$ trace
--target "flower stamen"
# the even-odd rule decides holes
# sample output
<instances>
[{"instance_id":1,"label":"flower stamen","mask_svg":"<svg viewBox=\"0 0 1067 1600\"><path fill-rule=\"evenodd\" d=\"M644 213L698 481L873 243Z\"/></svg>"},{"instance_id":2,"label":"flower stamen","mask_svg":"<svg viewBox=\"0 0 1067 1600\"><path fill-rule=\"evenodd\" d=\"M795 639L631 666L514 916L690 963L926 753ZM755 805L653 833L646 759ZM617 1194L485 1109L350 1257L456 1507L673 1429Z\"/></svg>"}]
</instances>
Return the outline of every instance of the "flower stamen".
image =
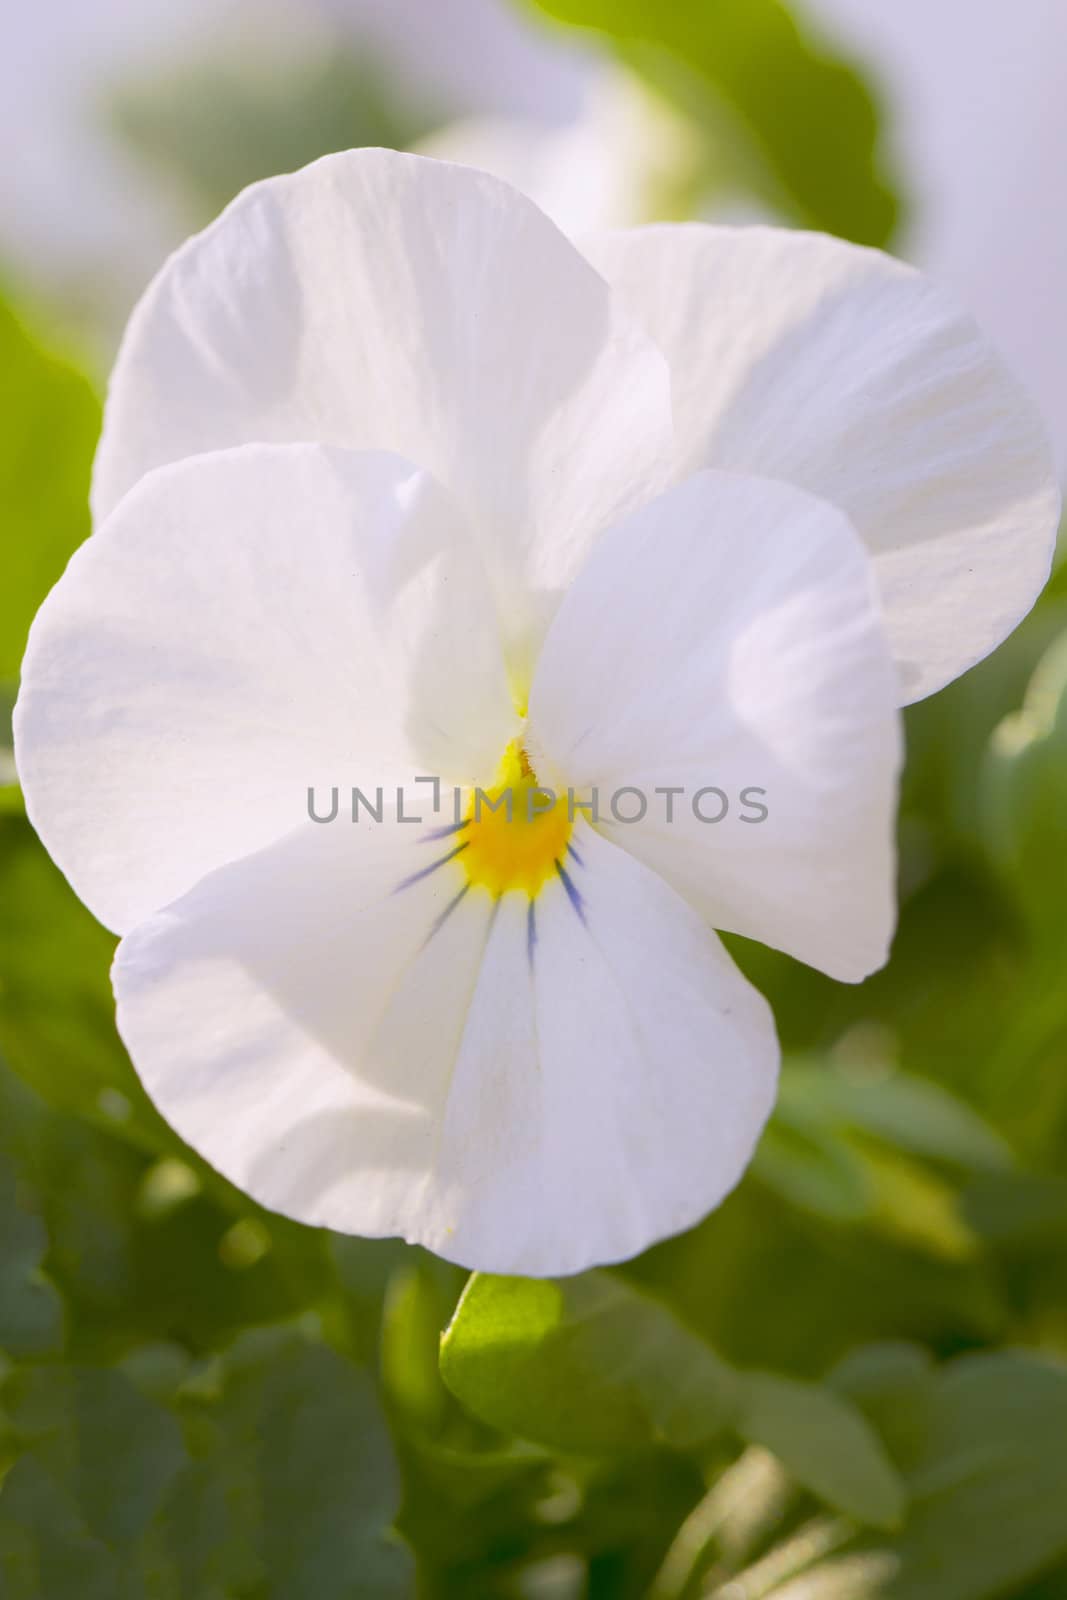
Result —
<instances>
[{"instance_id":1,"label":"flower stamen","mask_svg":"<svg viewBox=\"0 0 1067 1600\"><path fill-rule=\"evenodd\" d=\"M566 799L557 799L551 791L541 786L524 745L517 739L508 744L494 786L488 791L475 790L468 812L465 838L467 846L458 862L472 887L483 887L496 897L513 890L525 892L532 900L548 880L557 875L568 882L560 864L566 855L573 826Z\"/></svg>"}]
</instances>

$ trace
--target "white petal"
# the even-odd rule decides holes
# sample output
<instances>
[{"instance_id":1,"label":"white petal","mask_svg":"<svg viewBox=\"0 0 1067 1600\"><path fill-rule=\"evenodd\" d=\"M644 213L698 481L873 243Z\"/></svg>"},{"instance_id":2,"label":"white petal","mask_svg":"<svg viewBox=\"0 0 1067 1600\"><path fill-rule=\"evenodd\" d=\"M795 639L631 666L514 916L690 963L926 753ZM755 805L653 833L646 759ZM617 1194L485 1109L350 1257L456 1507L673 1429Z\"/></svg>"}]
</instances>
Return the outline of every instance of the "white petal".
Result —
<instances>
[{"instance_id":1,"label":"white petal","mask_svg":"<svg viewBox=\"0 0 1067 1600\"><path fill-rule=\"evenodd\" d=\"M397 890L398 873L441 846L398 839L398 828L304 830L255 858L225 868L122 941L114 970L120 1030L148 1090L179 1133L223 1173L267 1205L309 1223L370 1235L398 1233L468 1267L526 1274L560 1274L631 1255L665 1234L692 1224L733 1187L749 1159L773 1100L778 1052L769 1011L697 915L653 874L587 829L569 894L558 880L533 903L514 893L495 903L479 889L455 899L464 877L455 860Z\"/></svg>"},{"instance_id":2,"label":"white petal","mask_svg":"<svg viewBox=\"0 0 1067 1600\"><path fill-rule=\"evenodd\" d=\"M905 702L933 692L992 650L1027 613L1048 576L1061 504L1050 451L1035 409L968 316L911 268L882 254L831 238L763 227L740 229L691 225L653 227L602 237L588 252L669 356L683 471L705 466L781 478L843 507L875 556L880 588Z\"/></svg>"},{"instance_id":3,"label":"white petal","mask_svg":"<svg viewBox=\"0 0 1067 1600\"><path fill-rule=\"evenodd\" d=\"M344 1206L358 1195L363 1208L349 1217L349 1229L374 1234L394 1233L426 1183L457 1038L466 1014L492 917L489 899L469 895L446 917L464 880L448 861L420 878L415 874L449 856L452 847L389 823L339 821L321 829L308 824L264 851L207 876L190 894L125 936L113 968L120 1031L147 1090L179 1133L229 1178L266 1203L308 1222L344 1226Z\"/></svg>"},{"instance_id":4,"label":"white petal","mask_svg":"<svg viewBox=\"0 0 1067 1600\"><path fill-rule=\"evenodd\" d=\"M300 172L254 185L166 264L133 315L112 380L94 482L94 510L104 514L146 470L185 455L251 441L316 440L355 448L394 450L428 469L452 492L487 553L518 653L527 632L536 640L543 621L537 592L556 589L570 577L589 542L619 508L647 495L649 473L662 468L670 443L669 375L662 355L621 313L603 281L533 203L485 173L392 151L358 150L325 158Z\"/></svg>"},{"instance_id":5,"label":"white petal","mask_svg":"<svg viewBox=\"0 0 1067 1600\"><path fill-rule=\"evenodd\" d=\"M246 447L190 460L147 477L75 556L33 624L15 718L16 757L30 816L55 860L99 919L121 932L188 889L204 872L279 838L307 816L308 786L318 786L316 809L329 810L329 788L340 786L339 805L349 806L352 783L367 792L425 774L488 782L515 725L489 589L477 557L441 489L401 458L308 446Z\"/></svg>"},{"instance_id":6,"label":"white petal","mask_svg":"<svg viewBox=\"0 0 1067 1600\"><path fill-rule=\"evenodd\" d=\"M879 615L869 559L853 530L838 510L782 483L708 472L697 474L612 530L600 544L556 616L533 682L527 745L535 765L583 793L596 788L602 831L660 872L717 927L761 940L847 981L861 978L884 962L894 922L894 820L900 749L895 676ZM648 801L643 820L620 822L613 815L638 816L640 799L617 794L625 785L638 788ZM668 797L656 790L681 787L668 821ZM698 796L703 787L721 789L729 809L717 795Z\"/></svg>"}]
</instances>

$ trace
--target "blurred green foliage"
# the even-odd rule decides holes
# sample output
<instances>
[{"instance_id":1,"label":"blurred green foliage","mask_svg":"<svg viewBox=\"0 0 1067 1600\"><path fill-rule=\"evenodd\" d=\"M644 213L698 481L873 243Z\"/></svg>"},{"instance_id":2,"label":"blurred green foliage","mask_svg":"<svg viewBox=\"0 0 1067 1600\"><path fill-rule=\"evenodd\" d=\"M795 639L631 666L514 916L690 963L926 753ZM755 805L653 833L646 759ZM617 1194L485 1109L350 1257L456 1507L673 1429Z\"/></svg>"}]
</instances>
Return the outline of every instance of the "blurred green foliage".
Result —
<instances>
[{"instance_id":1,"label":"blurred green foliage","mask_svg":"<svg viewBox=\"0 0 1067 1600\"><path fill-rule=\"evenodd\" d=\"M148 1104L115 1033L108 970L113 942L76 900L22 815L6 731L31 614L88 528L85 494L100 408L89 383L0 307L0 1597L9 1600L354 1600L393 1596L639 1600L1067 1600L1067 613L1067 567L1008 645L944 693L910 711L901 830L901 921L890 965L858 989L836 985L776 954L733 941L738 959L774 1004L787 1057L778 1109L745 1182L705 1223L621 1268L548 1283L468 1275L396 1242L340 1238L263 1212L185 1149ZM538 0L544 10L595 29L708 129L710 171L730 112L745 179L804 220L867 240L886 237L895 209L877 165L872 103L856 77L813 49L775 1ZM350 91L342 62L324 122L307 122L308 73L280 97L213 90L224 124L202 117L195 92L126 102L143 148L183 171L199 206L217 203L249 178L358 136L373 99L330 120Z\"/></svg>"},{"instance_id":2,"label":"blurred green foliage","mask_svg":"<svg viewBox=\"0 0 1067 1600\"><path fill-rule=\"evenodd\" d=\"M154 77L141 76L114 84L104 106L108 123L151 172L174 179L196 223L207 221L244 187L262 178L301 167L326 152L366 145L404 149L442 120L443 111L416 100L380 70L372 58L340 39L329 39L316 48L281 57L253 50L236 59L207 54L164 69Z\"/></svg>"},{"instance_id":3,"label":"blurred green foliage","mask_svg":"<svg viewBox=\"0 0 1067 1600\"><path fill-rule=\"evenodd\" d=\"M99 405L88 382L75 369L41 350L22 327L11 310L0 300L0 373L3 437L0 441L0 505L3 509L3 577L0 586L0 688L8 691L4 704L7 722L0 724L0 739L8 723L14 686L32 619L42 600L62 572L72 548L90 532L86 485L100 423Z\"/></svg>"},{"instance_id":4,"label":"blurred green foliage","mask_svg":"<svg viewBox=\"0 0 1067 1600\"><path fill-rule=\"evenodd\" d=\"M887 244L899 219L899 201L885 170L886 157L878 142L878 118L872 94L862 77L779 0L526 0L529 5L561 21L595 31L611 51L668 98L702 135L706 173L694 179L695 198L706 198L720 188L761 201L797 223L874 245Z\"/></svg>"}]
</instances>

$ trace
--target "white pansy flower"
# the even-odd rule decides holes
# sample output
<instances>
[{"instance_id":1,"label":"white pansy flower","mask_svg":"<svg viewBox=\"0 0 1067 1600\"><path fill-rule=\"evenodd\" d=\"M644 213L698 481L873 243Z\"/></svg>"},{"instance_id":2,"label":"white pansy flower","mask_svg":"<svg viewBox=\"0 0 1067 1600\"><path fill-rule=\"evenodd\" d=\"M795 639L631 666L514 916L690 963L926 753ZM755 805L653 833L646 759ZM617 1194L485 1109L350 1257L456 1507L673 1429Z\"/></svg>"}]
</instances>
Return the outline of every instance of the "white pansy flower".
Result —
<instances>
[{"instance_id":1,"label":"white pansy flower","mask_svg":"<svg viewBox=\"0 0 1067 1600\"><path fill-rule=\"evenodd\" d=\"M30 815L52 854L96 916L122 936L114 968L119 1027L149 1092L180 1134L263 1203L309 1222L371 1235L400 1234L474 1268L547 1275L624 1257L702 1217L741 1176L772 1103L778 1054L769 1008L730 962L713 928L757 938L850 982L883 962L893 927L893 839L900 701L934 689L995 645L1030 606L1047 573L1059 504L1039 426L973 326L907 267L836 241L770 230L663 227L602 239L583 257L527 199L485 174L410 156L364 150L255 186L166 264L132 319L112 383L93 489L97 526L34 623L16 715L17 756ZM349 820L350 786L385 795L382 823ZM460 789L459 813L429 815L431 776ZM308 820L307 789L342 798L332 824ZM478 788L517 800L513 820L478 805ZM561 798L600 796L599 821Z\"/></svg>"}]
</instances>

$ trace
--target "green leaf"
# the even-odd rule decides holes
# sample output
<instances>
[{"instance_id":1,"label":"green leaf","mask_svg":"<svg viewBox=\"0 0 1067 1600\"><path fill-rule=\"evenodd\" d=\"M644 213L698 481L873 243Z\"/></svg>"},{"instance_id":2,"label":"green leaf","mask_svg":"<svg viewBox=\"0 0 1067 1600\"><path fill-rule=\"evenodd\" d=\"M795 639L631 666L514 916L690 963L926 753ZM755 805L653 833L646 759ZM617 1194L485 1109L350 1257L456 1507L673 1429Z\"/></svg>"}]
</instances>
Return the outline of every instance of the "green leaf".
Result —
<instances>
[{"instance_id":1,"label":"green leaf","mask_svg":"<svg viewBox=\"0 0 1067 1600\"><path fill-rule=\"evenodd\" d=\"M423 1436L400 1441L405 1490L398 1526L414 1548L424 1571L431 1567L438 1571L440 1586L429 1591L445 1595L466 1592L471 1570L493 1564L494 1552L502 1547L519 1548L535 1541L540 1530L540 1509L558 1486L558 1470L552 1460L534 1447L517 1444L495 1449L454 1448Z\"/></svg>"},{"instance_id":2,"label":"green leaf","mask_svg":"<svg viewBox=\"0 0 1067 1600\"><path fill-rule=\"evenodd\" d=\"M39 605L62 572L71 553L89 532L88 490L92 457L100 425L100 407L87 379L40 347L6 306L0 303L0 370L4 374L0 404L0 562L0 682L16 680L29 626Z\"/></svg>"},{"instance_id":3,"label":"green leaf","mask_svg":"<svg viewBox=\"0 0 1067 1600\"><path fill-rule=\"evenodd\" d=\"M980 1115L936 1083L894 1069L856 1074L829 1062L790 1065L783 1073L778 1105L752 1166L755 1175L788 1202L834 1224L863 1226L942 1260L963 1262L980 1256L981 1242L963 1208L958 1171L995 1172L1010 1170L1014 1159L1010 1147Z\"/></svg>"},{"instance_id":4,"label":"green leaf","mask_svg":"<svg viewBox=\"0 0 1067 1600\"><path fill-rule=\"evenodd\" d=\"M744 1592L762 1596L796 1571L856 1541L856 1528L852 1519L822 1517L806 1524L782 1546L773 1542L782 1527L795 1524L801 1486L809 1487L848 1513L867 1484L867 1511L902 1504L903 1488L899 1475L888 1467L880 1439L863 1428L862 1416L892 1442L902 1414L910 1424L932 1363L918 1347L900 1344L861 1347L827 1377L828 1390L756 1374L752 1376L753 1411L764 1408L766 1425L781 1453L776 1457L754 1447L717 1478L677 1532L653 1590L655 1600L695 1595L702 1575L714 1570L735 1572L769 1548L766 1562L760 1559L745 1575ZM851 1504L843 1504L837 1491L849 1468L835 1462L859 1462L857 1479L846 1487ZM833 1391L853 1402L839 1410ZM905 1432L906 1456L910 1451L914 1433Z\"/></svg>"},{"instance_id":5,"label":"green leaf","mask_svg":"<svg viewBox=\"0 0 1067 1600\"><path fill-rule=\"evenodd\" d=\"M439 1350L442 1329L454 1307L463 1278L459 1271L413 1251L391 1277L383 1311L381 1337L381 1367L384 1392L398 1417L422 1434L432 1436L440 1432L454 1402L441 1380Z\"/></svg>"},{"instance_id":6,"label":"green leaf","mask_svg":"<svg viewBox=\"0 0 1067 1600\"><path fill-rule=\"evenodd\" d=\"M981 1600L1020 1583L1067 1549L1067 1368L1024 1352L999 1352L962 1358L950 1365L934 1391L910 1474L914 1503L908 1525L896 1548L903 1562L897 1587L904 1600Z\"/></svg>"},{"instance_id":7,"label":"green leaf","mask_svg":"<svg viewBox=\"0 0 1067 1600\"><path fill-rule=\"evenodd\" d=\"M472 1570L492 1560L492 1552L502 1546L519 1547L537 1537L537 1506L550 1495L554 1462L534 1445L501 1441L498 1435L469 1417L442 1381L439 1359L442 1329L453 1313L466 1276L461 1271L418 1251L410 1250L391 1276L382 1319L381 1358L383 1386L395 1432L405 1488L398 1526L416 1551L428 1593L465 1592Z\"/></svg>"},{"instance_id":8,"label":"green leaf","mask_svg":"<svg viewBox=\"0 0 1067 1600\"><path fill-rule=\"evenodd\" d=\"M13 1436L74 1497L90 1533L110 1545L136 1541L158 1512L185 1459L179 1425L118 1372L109 1369L40 1367L13 1376L4 1388L3 1402Z\"/></svg>"},{"instance_id":9,"label":"green leaf","mask_svg":"<svg viewBox=\"0 0 1067 1600\"><path fill-rule=\"evenodd\" d=\"M744 1405L738 1427L743 1438L772 1452L799 1483L838 1509L860 1521L881 1527L898 1526L904 1510L904 1489L880 1439L855 1406L828 1388L764 1373L746 1375Z\"/></svg>"},{"instance_id":10,"label":"green leaf","mask_svg":"<svg viewBox=\"0 0 1067 1600\"><path fill-rule=\"evenodd\" d=\"M220 1470L229 1486L228 1496L242 1504L270 1600L353 1600L362 1595L381 1600L410 1593L411 1565L406 1551L389 1531L398 1511L399 1479L390 1441L369 1376L300 1329L270 1329L243 1334L218 1367L201 1412ZM194 1394L188 1404L197 1411Z\"/></svg>"},{"instance_id":11,"label":"green leaf","mask_svg":"<svg viewBox=\"0 0 1067 1600\"><path fill-rule=\"evenodd\" d=\"M1067 636L1064 632L1042 657L1030 682L1022 709L1004 719L994 731L981 775L981 798L985 840L992 857L1008 876L1036 930L1062 950L1064 901L1067 896Z\"/></svg>"},{"instance_id":12,"label":"green leaf","mask_svg":"<svg viewBox=\"0 0 1067 1600\"><path fill-rule=\"evenodd\" d=\"M804 1377L819 1376L855 1345L893 1338L969 1345L998 1337L1005 1324L1004 1287L981 1260L952 1260L904 1248L897 1236L819 1219L749 1178L698 1227L659 1246L625 1269L675 1308L687 1324L732 1363Z\"/></svg>"},{"instance_id":13,"label":"green leaf","mask_svg":"<svg viewBox=\"0 0 1067 1600\"><path fill-rule=\"evenodd\" d=\"M721 162L724 143L746 184L804 224L870 244L885 245L897 221L897 203L883 171L874 101L858 74L799 25L781 0L578 0L532 0L543 11L562 21L600 31L617 52L706 130L712 157Z\"/></svg>"},{"instance_id":14,"label":"green leaf","mask_svg":"<svg viewBox=\"0 0 1067 1600\"><path fill-rule=\"evenodd\" d=\"M50 1475L31 1454L18 1463L5 1477L0 1505L0 1592L9 1600L112 1600L123 1591L118 1559L88 1531L73 1495Z\"/></svg>"},{"instance_id":15,"label":"green leaf","mask_svg":"<svg viewBox=\"0 0 1067 1600\"><path fill-rule=\"evenodd\" d=\"M920 1346L903 1341L858 1347L827 1373L826 1383L853 1402L874 1426L896 1466L902 1470L910 1466L915 1440L923 1437L931 1392L937 1377L931 1355Z\"/></svg>"},{"instance_id":16,"label":"green leaf","mask_svg":"<svg viewBox=\"0 0 1067 1600\"><path fill-rule=\"evenodd\" d=\"M865 1074L848 1072L827 1064L794 1064L782 1073L779 1114L802 1124L814 1124L832 1135L847 1130L861 1131L902 1150L972 1171L1010 1167L1014 1158L1007 1142L972 1108L936 1082L897 1070Z\"/></svg>"},{"instance_id":17,"label":"green leaf","mask_svg":"<svg viewBox=\"0 0 1067 1600\"><path fill-rule=\"evenodd\" d=\"M52 1366L13 1375L1 1395L10 1437L19 1453L0 1494L0 1590L7 1600L145 1600L161 1591L147 1589L146 1542L187 1462L177 1419L146 1398L121 1374L112 1370Z\"/></svg>"},{"instance_id":18,"label":"green leaf","mask_svg":"<svg viewBox=\"0 0 1067 1600\"><path fill-rule=\"evenodd\" d=\"M51 1104L70 1110L111 1129L136 1137L151 1148L179 1147L145 1096L116 1032L109 973L115 940L82 906L22 816L0 816L0 881L4 886L4 913L0 923L0 1049L13 1067Z\"/></svg>"},{"instance_id":19,"label":"green leaf","mask_svg":"<svg viewBox=\"0 0 1067 1600\"><path fill-rule=\"evenodd\" d=\"M759 1592L779 1600L925 1600L990 1600L1014 1594L1067 1553L1067 1368L1022 1350L962 1357L932 1377L912 1371L911 1383L923 1386L922 1403L908 1405L908 1436L898 1441L910 1493L907 1523L892 1539L857 1539L848 1552L810 1566L796 1584ZM906 1382L898 1362L897 1383Z\"/></svg>"},{"instance_id":20,"label":"green leaf","mask_svg":"<svg viewBox=\"0 0 1067 1600\"><path fill-rule=\"evenodd\" d=\"M821 1127L814 1119L793 1117L787 1105L779 1105L761 1140L751 1167L753 1175L789 1204L841 1225L868 1222L873 1214L874 1199L871 1182L860 1154L831 1131Z\"/></svg>"},{"instance_id":21,"label":"green leaf","mask_svg":"<svg viewBox=\"0 0 1067 1600\"><path fill-rule=\"evenodd\" d=\"M0 1148L0 1348L15 1357L53 1353L61 1346L63 1333L63 1309L61 1299L41 1268L48 1246L47 1230L40 1216L27 1208L24 1196L19 1194L16 1173L4 1152Z\"/></svg>"},{"instance_id":22,"label":"green leaf","mask_svg":"<svg viewBox=\"0 0 1067 1600\"><path fill-rule=\"evenodd\" d=\"M0 1061L0 1167L10 1162L22 1206L46 1229L48 1250L43 1263L67 1310L68 1354L75 1361L109 1361L145 1340L185 1341L193 1350L220 1346L244 1325L288 1318L337 1289L323 1233L263 1213L219 1182L217 1189L173 1157L154 1162L138 1146L47 1105ZM267 1248L249 1265L234 1260L229 1249L236 1211L246 1227L254 1226ZM0 1195L0 1226L19 1226L17 1214L10 1223ZM14 1315L18 1299L0 1313ZM31 1285L42 1280L32 1271Z\"/></svg>"},{"instance_id":23,"label":"green leaf","mask_svg":"<svg viewBox=\"0 0 1067 1600\"><path fill-rule=\"evenodd\" d=\"M1067 1242L1067 1178L1026 1173L984 1174L963 1192L962 1206L970 1224L985 1241L1004 1248L1063 1247Z\"/></svg>"},{"instance_id":24,"label":"green leaf","mask_svg":"<svg viewBox=\"0 0 1067 1600\"><path fill-rule=\"evenodd\" d=\"M218 1360L183 1382L181 1355L156 1348L131 1354L123 1369L44 1366L11 1375L0 1393L8 1444L17 1454L0 1493L0 1594L14 1600L219 1600L238 1593L268 1600L396 1600L411 1594L411 1560L390 1529L396 1513L399 1486L391 1446L368 1375L326 1348L310 1330L278 1328L244 1335Z\"/></svg>"},{"instance_id":25,"label":"green leaf","mask_svg":"<svg viewBox=\"0 0 1067 1600\"><path fill-rule=\"evenodd\" d=\"M478 1274L472 1276L442 1343L441 1369L447 1385L472 1412L491 1425L561 1451L591 1456L644 1448L656 1442L693 1447L717 1436L733 1422L741 1396L737 1375L666 1309L612 1276L598 1272L560 1281L515 1279Z\"/></svg>"}]
</instances>

